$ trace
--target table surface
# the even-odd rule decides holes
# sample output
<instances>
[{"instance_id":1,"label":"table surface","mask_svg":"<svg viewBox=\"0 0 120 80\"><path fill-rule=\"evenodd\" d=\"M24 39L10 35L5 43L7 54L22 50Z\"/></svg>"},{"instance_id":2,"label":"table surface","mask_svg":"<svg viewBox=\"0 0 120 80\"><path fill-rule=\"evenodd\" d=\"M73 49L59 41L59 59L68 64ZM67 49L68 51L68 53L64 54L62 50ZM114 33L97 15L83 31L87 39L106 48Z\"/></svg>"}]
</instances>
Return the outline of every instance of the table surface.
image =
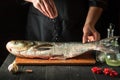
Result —
<instances>
[{"instance_id":1,"label":"table surface","mask_svg":"<svg viewBox=\"0 0 120 80\"><path fill-rule=\"evenodd\" d=\"M16 57L10 54L8 56L2 65L0 69L0 80L120 80L120 67L115 67L109 66L104 63L101 64L99 63L92 65L26 65L22 66L24 65L19 66L20 71L21 70L31 69L34 71L31 73L21 73L13 74L8 71L8 67L10 63L11 64L14 60L15 58ZM103 68L107 67L115 69L119 74L119 76L115 77L106 76L103 74L95 74L91 72L91 68L95 66Z\"/></svg>"}]
</instances>

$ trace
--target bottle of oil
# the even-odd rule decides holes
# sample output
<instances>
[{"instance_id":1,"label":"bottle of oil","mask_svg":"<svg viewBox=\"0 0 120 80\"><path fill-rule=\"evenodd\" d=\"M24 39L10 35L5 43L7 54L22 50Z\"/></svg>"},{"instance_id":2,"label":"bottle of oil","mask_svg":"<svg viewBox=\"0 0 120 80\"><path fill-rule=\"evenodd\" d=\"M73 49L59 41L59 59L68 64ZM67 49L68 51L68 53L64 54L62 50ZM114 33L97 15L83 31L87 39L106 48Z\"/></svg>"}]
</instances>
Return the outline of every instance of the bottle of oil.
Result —
<instances>
[{"instance_id":1,"label":"bottle of oil","mask_svg":"<svg viewBox=\"0 0 120 80\"><path fill-rule=\"evenodd\" d=\"M103 63L107 60L105 60L106 58L106 54L109 54L107 53L96 51L96 61L102 63ZM109 38L113 36L114 35L114 31L113 27L112 29L113 25L114 24L110 23L109 28L107 30L107 38Z\"/></svg>"},{"instance_id":2,"label":"bottle of oil","mask_svg":"<svg viewBox=\"0 0 120 80\"><path fill-rule=\"evenodd\" d=\"M107 64L111 66L120 66L120 47L118 43L118 39L114 40L116 41L113 41L112 45L115 47L116 51L115 53L107 53L105 59Z\"/></svg>"},{"instance_id":3,"label":"bottle of oil","mask_svg":"<svg viewBox=\"0 0 120 80\"><path fill-rule=\"evenodd\" d=\"M114 39L116 40L111 41L111 45L114 46L115 50L116 48L116 52L114 53L106 53L106 57L105 58L106 64L108 64L110 66L120 66L120 47L118 42L118 38ZM108 37L113 37L114 35L114 29L112 28L112 24L110 24L110 27L106 30L108 30L108 34L107 37L110 38Z\"/></svg>"}]
</instances>

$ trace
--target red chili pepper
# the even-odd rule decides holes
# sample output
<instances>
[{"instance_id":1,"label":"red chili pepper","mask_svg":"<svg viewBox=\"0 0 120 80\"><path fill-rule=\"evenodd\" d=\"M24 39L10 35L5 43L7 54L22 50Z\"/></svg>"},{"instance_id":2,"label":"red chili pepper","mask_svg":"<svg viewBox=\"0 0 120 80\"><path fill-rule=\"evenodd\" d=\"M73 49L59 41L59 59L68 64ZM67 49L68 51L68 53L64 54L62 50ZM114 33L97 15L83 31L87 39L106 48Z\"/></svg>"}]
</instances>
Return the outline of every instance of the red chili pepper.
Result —
<instances>
[{"instance_id":1,"label":"red chili pepper","mask_svg":"<svg viewBox=\"0 0 120 80\"><path fill-rule=\"evenodd\" d=\"M118 76L118 72L114 70L111 68L105 68L103 69L99 67L95 67L91 68L91 71L94 73L99 74L104 73L104 75L108 75L112 77Z\"/></svg>"},{"instance_id":2,"label":"red chili pepper","mask_svg":"<svg viewBox=\"0 0 120 80\"><path fill-rule=\"evenodd\" d=\"M118 76L118 72L114 71L116 70L111 70L110 75L112 77Z\"/></svg>"},{"instance_id":3,"label":"red chili pepper","mask_svg":"<svg viewBox=\"0 0 120 80\"><path fill-rule=\"evenodd\" d=\"M111 70L110 68L104 68L103 72L105 75L109 75Z\"/></svg>"},{"instance_id":4,"label":"red chili pepper","mask_svg":"<svg viewBox=\"0 0 120 80\"><path fill-rule=\"evenodd\" d=\"M102 73L102 68L97 67L93 67L92 69L91 67L92 72L98 74Z\"/></svg>"},{"instance_id":5,"label":"red chili pepper","mask_svg":"<svg viewBox=\"0 0 120 80\"><path fill-rule=\"evenodd\" d=\"M111 75L109 76L114 77L118 75L118 72L110 68L104 68L103 73L106 75Z\"/></svg>"}]
</instances>

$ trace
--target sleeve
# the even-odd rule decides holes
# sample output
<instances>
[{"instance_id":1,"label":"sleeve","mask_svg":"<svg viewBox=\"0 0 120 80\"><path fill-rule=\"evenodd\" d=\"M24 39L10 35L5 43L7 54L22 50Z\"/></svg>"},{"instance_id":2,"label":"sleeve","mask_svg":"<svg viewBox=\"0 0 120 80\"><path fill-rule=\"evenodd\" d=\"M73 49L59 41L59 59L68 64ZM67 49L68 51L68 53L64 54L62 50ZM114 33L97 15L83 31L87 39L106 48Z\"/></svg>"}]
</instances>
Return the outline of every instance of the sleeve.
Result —
<instances>
[{"instance_id":1,"label":"sleeve","mask_svg":"<svg viewBox=\"0 0 120 80\"><path fill-rule=\"evenodd\" d=\"M17 3L21 5L25 5L31 2L27 2L23 0L16 0Z\"/></svg>"},{"instance_id":2,"label":"sleeve","mask_svg":"<svg viewBox=\"0 0 120 80\"><path fill-rule=\"evenodd\" d=\"M89 6L93 6L100 7L104 9L106 9L108 5L108 0L89 0Z\"/></svg>"}]
</instances>

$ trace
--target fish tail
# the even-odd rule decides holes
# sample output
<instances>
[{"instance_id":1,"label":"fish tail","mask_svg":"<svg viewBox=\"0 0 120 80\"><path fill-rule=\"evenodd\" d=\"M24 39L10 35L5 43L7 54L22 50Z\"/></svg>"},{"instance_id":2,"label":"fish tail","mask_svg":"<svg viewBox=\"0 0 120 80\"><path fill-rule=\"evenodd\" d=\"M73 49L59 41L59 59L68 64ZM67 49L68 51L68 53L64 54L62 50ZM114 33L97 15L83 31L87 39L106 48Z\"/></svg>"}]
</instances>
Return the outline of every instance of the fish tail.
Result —
<instances>
[{"instance_id":1,"label":"fish tail","mask_svg":"<svg viewBox=\"0 0 120 80\"><path fill-rule=\"evenodd\" d=\"M118 43L117 39L120 38L120 36L114 36L112 37L103 39L97 42L96 42L95 46L96 44L96 48L95 49L99 51L107 53L111 53L116 52L119 48L119 44L116 44L117 41Z\"/></svg>"}]
</instances>

